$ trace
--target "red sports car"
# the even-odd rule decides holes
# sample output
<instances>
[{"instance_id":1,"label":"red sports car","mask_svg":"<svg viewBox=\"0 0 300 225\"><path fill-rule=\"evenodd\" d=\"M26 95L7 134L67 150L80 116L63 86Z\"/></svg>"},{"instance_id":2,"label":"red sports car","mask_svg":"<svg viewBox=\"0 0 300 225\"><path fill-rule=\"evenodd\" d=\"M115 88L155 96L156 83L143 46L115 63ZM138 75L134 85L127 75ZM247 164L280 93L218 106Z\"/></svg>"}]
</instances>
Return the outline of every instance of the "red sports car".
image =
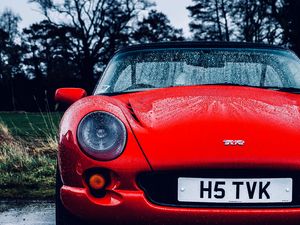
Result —
<instances>
[{"instance_id":1,"label":"red sports car","mask_svg":"<svg viewBox=\"0 0 300 225\"><path fill-rule=\"evenodd\" d=\"M57 224L85 224L91 222L98 224L232 224L300 224L300 61L294 53L284 48L265 45L238 43L184 42L180 43L164 43L133 46L118 51L112 59L96 87L93 95L86 97L86 93L83 89L68 88L56 90L56 100L72 104L65 114L60 124L57 182Z\"/></svg>"}]
</instances>

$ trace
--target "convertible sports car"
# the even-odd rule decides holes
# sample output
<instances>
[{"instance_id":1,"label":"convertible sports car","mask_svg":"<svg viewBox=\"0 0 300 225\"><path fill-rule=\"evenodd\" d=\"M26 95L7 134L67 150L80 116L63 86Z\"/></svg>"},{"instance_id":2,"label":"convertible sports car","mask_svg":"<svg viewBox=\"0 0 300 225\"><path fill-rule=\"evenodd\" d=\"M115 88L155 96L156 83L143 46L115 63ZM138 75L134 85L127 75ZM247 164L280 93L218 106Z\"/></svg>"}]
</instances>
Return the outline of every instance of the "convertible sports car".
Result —
<instances>
[{"instance_id":1,"label":"convertible sports car","mask_svg":"<svg viewBox=\"0 0 300 225\"><path fill-rule=\"evenodd\" d=\"M265 45L238 43L182 42L152 44L133 46L118 51L112 59L96 87L93 95L87 97L85 90L73 88L57 89L56 100L72 104L66 112L60 124L57 181L57 224L85 224L89 221L98 224L248 224L300 224L300 61L294 53L284 48Z\"/></svg>"}]
</instances>

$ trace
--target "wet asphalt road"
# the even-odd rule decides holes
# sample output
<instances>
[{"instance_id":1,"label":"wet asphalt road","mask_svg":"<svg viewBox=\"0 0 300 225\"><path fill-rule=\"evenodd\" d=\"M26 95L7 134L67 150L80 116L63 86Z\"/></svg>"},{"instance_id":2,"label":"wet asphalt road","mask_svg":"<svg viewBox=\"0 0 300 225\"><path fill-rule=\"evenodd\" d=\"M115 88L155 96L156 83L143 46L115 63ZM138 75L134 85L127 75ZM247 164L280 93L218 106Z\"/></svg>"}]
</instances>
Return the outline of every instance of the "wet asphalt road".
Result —
<instances>
[{"instance_id":1,"label":"wet asphalt road","mask_svg":"<svg viewBox=\"0 0 300 225\"><path fill-rule=\"evenodd\" d=\"M0 201L0 225L55 225L55 206L53 202L31 201Z\"/></svg>"}]
</instances>

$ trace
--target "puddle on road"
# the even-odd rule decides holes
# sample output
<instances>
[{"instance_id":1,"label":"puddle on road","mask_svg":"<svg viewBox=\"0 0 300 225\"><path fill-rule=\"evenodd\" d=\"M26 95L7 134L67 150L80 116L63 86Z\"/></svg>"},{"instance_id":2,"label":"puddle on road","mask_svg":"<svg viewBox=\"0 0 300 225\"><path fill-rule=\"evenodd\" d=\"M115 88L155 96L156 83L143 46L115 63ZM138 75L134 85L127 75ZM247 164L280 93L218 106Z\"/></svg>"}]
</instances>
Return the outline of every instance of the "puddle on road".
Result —
<instances>
[{"instance_id":1,"label":"puddle on road","mask_svg":"<svg viewBox=\"0 0 300 225\"><path fill-rule=\"evenodd\" d=\"M52 202L30 201L0 201L0 225L14 225L18 224L19 225L55 225L55 204Z\"/></svg>"}]
</instances>

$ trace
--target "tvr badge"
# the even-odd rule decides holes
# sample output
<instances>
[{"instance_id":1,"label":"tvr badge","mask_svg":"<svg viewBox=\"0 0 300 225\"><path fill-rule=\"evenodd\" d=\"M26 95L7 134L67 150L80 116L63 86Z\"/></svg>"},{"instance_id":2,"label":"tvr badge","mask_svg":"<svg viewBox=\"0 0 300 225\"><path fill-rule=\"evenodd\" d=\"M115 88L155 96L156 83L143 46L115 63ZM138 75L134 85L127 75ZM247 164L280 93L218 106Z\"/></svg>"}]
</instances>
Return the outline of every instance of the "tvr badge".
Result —
<instances>
[{"instance_id":1,"label":"tvr badge","mask_svg":"<svg viewBox=\"0 0 300 225\"><path fill-rule=\"evenodd\" d=\"M245 141L243 140L224 140L223 142L225 146L243 146L245 145Z\"/></svg>"}]
</instances>

